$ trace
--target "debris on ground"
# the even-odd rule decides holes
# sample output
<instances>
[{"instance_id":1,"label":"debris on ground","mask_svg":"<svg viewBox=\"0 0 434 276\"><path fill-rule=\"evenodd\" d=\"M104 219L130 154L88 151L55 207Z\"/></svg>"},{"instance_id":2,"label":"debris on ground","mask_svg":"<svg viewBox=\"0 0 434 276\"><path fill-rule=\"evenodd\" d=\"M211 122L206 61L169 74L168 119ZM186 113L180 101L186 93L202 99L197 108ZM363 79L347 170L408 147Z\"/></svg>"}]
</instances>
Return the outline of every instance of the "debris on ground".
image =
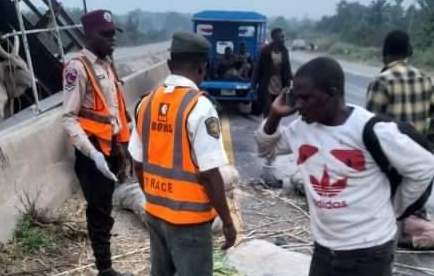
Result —
<instances>
[{"instance_id":1,"label":"debris on ground","mask_svg":"<svg viewBox=\"0 0 434 276\"><path fill-rule=\"evenodd\" d=\"M49 223L41 223L36 221L26 222L24 229L19 227L13 240L0 248L0 275L10 276L17 275L96 275L92 251L88 242L85 218L85 202L80 192L72 196L64 205L55 212L54 217ZM135 217L132 213L120 210L114 211L115 225L113 230L112 245L113 266L122 271L131 271L139 275L146 275L149 271L149 240L145 228ZM55 247L50 244L38 242L41 246L32 251L26 251L18 241L23 238L20 233L23 229L27 232L32 231L43 237L51 236L55 241ZM27 238L27 242L35 243Z\"/></svg>"},{"instance_id":2,"label":"debris on ground","mask_svg":"<svg viewBox=\"0 0 434 276\"><path fill-rule=\"evenodd\" d=\"M0 245L0 275L10 276L25 275L53 275L57 276L66 275L96 275L93 254L87 236L85 217L85 201L80 192L72 196L60 209L55 212L57 219L53 219L48 223L29 221L26 217L23 227L19 227L19 232L15 239L5 245ZM144 225L133 212L115 209L113 213L115 221L112 240L112 256L114 268L120 271L129 271L137 275L149 275L150 267L150 248L148 234ZM216 276L238 276L237 272L225 263L224 254L221 250L215 249L214 256ZM223 237L219 235L216 239L216 248L223 243ZM27 250L27 245L30 241L32 250ZM22 243L23 237L26 243Z\"/></svg>"},{"instance_id":3,"label":"debris on ground","mask_svg":"<svg viewBox=\"0 0 434 276\"><path fill-rule=\"evenodd\" d=\"M285 191L281 189L271 189L266 186L262 185L260 179L252 179L242 185L238 195L244 225L242 241L248 241L258 239L266 240L285 249L289 249L303 253L311 254L312 241L311 236L307 203L305 198L298 196L294 193L289 194Z\"/></svg>"}]
</instances>

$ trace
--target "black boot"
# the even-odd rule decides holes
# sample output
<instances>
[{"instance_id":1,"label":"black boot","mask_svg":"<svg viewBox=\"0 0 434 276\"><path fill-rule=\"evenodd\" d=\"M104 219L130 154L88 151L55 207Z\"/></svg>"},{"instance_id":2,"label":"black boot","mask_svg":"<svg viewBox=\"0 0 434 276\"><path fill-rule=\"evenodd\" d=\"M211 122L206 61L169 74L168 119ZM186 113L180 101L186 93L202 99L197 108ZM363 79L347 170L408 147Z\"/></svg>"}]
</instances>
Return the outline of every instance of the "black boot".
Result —
<instances>
[{"instance_id":1,"label":"black boot","mask_svg":"<svg viewBox=\"0 0 434 276\"><path fill-rule=\"evenodd\" d=\"M134 276L134 274L130 272L124 272L122 273L117 271L112 268L98 272L98 276Z\"/></svg>"}]
</instances>

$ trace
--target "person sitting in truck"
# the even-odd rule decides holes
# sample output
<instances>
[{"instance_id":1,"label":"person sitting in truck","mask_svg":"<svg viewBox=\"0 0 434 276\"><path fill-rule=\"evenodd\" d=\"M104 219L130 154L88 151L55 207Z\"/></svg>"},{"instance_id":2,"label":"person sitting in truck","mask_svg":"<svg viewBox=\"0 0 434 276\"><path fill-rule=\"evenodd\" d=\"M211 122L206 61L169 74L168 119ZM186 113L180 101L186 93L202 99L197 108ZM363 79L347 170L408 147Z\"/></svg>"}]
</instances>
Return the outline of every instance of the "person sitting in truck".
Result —
<instances>
[{"instance_id":1,"label":"person sitting in truck","mask_svg":"<svg viewBox=\"0 0 434 276\"><path fill-rule=\"evenodd\" d=\"M240 67L240 77L244 80L248 80L251 78L252 68L253 68L252 63L252 59L249 52L248 52L246 48L246 45L243 41L239 46L239 53L237 56L237 61L241 62Z\"/></svg>"},{"instance_id":2,"label":"person sitting in truck","mask_svg":"<svg viewBox=\"0 0 434 276\"><path fill-rule=\"evenodd\" d=\"M220 60L218 64L217 71L218 78L223 79L228 76L228 73L233 75L235 69L236 61L235 54L234 56L233 51L231 47L226 47L225 50L223 57Z\"/></svg>"}]
</instances>

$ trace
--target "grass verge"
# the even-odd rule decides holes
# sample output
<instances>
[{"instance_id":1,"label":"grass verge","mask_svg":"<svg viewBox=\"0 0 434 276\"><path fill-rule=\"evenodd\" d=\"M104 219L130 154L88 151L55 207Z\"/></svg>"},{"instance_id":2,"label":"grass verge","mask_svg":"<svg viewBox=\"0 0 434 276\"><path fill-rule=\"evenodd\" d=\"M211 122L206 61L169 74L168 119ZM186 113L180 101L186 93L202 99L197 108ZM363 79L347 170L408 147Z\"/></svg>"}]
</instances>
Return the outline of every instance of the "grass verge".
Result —
<instances>
[{"instance_id":1,"label":"grass verge","mask_svg":"<svg viewBox=\"0 0 434 276\"><path fill-rule=\"evenodd\" d=\"M241 276L237 271L237 270L227 265L225 261L225 256L222 250L218 249L214 249L213 255L213 259L214 267L213 276Z\"/></svg>"},{"instance_id":2,"label":"grass verge","mask_svg":"<svg viewBox=\"0 0 434 276\"><path fill-rule=\"evenodd\" d=\"M316 41L317 46L319 51L326 52L333 56L334 56L348 60L362 62L374 65L379 65L381 61L381 52L379 48L358 46L350 43L342 42L332 37L327 37L325 38L321 38Z\"/></svg>"},{"instance_id":3,"label":"grass verge","mask_svg":"<svg viewBox=\"0 0 434 276\"><path fill-rule=\"evenodd\" d=\"M351 61L361 62L377 66L382 66L381 48L360 46L349 43L339 41L336 37L323 37L316 40L315 41L319 51L324 52L336 57ZM432 73L434 70L434 53L428 50L422 51L416 48L410 60L412 64L424 70Z\"/></svg>"},{"instance_id":4,"label":"grass verge","mask_svg":"<svg viewBox=\"0 0 434 276\"><path fill-rule=\"evenodd\" d=\"M58 246L59 238L54 229L50 229L49 227L43 227L36 222L33 217L29 214L24 214L18 223L14 236L12 243L14 243L19 251L25 254L31 254L36 252L42 250L48 251L53 250Z\"/></svg>"}]
</instances>

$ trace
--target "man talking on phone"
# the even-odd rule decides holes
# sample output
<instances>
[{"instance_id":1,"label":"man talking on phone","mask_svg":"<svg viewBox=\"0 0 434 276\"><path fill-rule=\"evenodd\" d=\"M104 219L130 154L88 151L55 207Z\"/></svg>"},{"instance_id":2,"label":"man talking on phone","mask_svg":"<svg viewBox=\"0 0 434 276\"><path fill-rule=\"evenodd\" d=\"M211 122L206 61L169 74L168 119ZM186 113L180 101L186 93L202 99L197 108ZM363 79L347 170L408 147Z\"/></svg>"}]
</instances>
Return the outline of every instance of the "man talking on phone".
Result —
<instances>
[{"instance_id":1,"label":"man talking on phone","mask_svg":"<svg viewBox=\"0 0 434 276\"><path fill-rule=\"evenodd\" d=\"M273 102L269 116L257 132L258 151L261 156L272 156L278 154L293 153L303 178L311 217L312 232L315 242L309 276L391 276L397 228L396 219L403 219L425 201L431 191L434 174L434 156L400 131L394 122L382 122L375 124L373 129L384 152L391 165L404 177L398 190L403 200L395 210L391 199L391 184L364 145L363 136L365 126L375 115L360 107L346 104L344 98L344 73L340 65L332 58L320 57L305 64L296 72L294 80L294 104L286 104L282 94ZM287 127L278 129L281 118L298 112L300 116Z\"/></svg>"}]
</instances>

